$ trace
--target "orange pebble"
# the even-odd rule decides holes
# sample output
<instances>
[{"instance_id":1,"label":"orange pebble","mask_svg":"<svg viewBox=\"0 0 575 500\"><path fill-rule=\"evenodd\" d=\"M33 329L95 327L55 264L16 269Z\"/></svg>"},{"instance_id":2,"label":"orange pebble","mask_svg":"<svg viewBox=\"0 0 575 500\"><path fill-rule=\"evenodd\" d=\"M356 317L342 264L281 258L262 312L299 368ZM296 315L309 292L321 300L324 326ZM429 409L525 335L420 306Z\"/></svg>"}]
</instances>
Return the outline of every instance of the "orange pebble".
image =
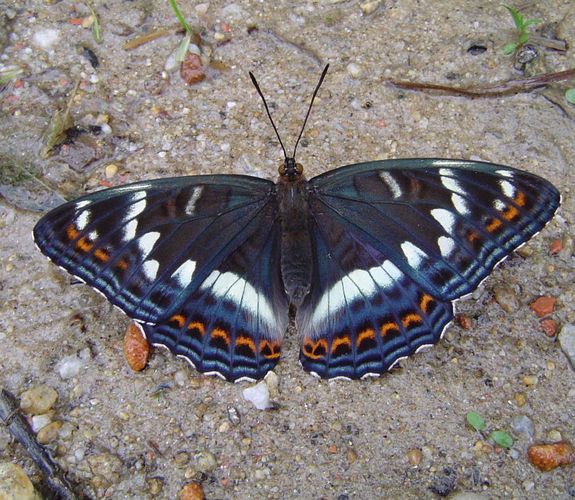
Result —
<instances>
[{"instance_id":1,"label":"orange pebble","mask_svg":"<svg viewBox=\"0 0 575 500\"><path fill-rule=\"evenodd\" d=\"M557 322L552 319L548 318L540 321L541 328L545 334L545 335L549 337L553 337L556 335L558 328Z\"/></svg>"},{"instance_id":2,"label":"orange pebble","mask_svg":"<svg viewBox=\"0 0 575 500\"><path fill-rule=\"evenodd\" d=\"M179 495L179 500L205 500L205 496L202 485L197 482L192 482L187 484L180 490Z\"/></svg>"},{"instance_id":3,"label":"orange pebble","mask_svg":"<svg viewBox=\"0 0 575 500\"><path fill-rule=\"evenodd\" d=\"M538 317L542 317L551 314L554 310L556 302L556 298L547 296L540 297L530 304L530 307Z\"/></svg>"},{"instance_id":4,"label":"orange pebble","mask_svg":"<svg viewBox=\"0 0 575 500\"><path fill-rule=\"evenodd\" d=\"M148 342L145 338L140 329L134 322L129 324L124 337L124 355L127 362L131 369L135 371L141 371L146 365L150 355L150 346Z\"/></svg>"},{"instance_id":5,"label":"orange pebble","mask_svg":"<svg viewBox=\"0 0 575 500\"><path fill-rule=\"evenodd\" d=\"M184 60L181 65L180 74L182 78L186 83L191 84L198 83L205 79L205 74L200 57L196 54L188 52Z\"/></svg>"},{"instance_id":6,"label":"orange pebble","mask_svg":"<svg viewBox=\"0 0 575 500\"><path fill-rule=\"evenodd\" d=\"M551 255L555 255L560 252L563 248L563 244L562 240L558 239L554 239L550 244L549 248L549 252Z\"/></svg>"},{"instance_id":7,"label":"orange pebble","mask_svg":"<svg viewBox=\"0 0 575 500\"><path fill-rule=\"evenodd\" d=\"M559 443L531 445L528 450L528 456L531 463L543 471L549 471L559 466L569 465L575 463L575 448L568 441L557 442Z\"/></svg>"}]
</instances>

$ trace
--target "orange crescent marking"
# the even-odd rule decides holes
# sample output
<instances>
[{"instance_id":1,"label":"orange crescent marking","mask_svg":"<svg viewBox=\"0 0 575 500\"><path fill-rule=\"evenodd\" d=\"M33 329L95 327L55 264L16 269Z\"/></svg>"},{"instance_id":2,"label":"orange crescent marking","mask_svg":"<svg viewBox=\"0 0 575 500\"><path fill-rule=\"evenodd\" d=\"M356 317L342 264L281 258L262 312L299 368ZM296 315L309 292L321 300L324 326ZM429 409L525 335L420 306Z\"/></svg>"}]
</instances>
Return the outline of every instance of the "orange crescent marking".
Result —
<instances>
[{"instance_id":1,"label":"orange crescent marking","mask_svg":"<svg viewBox=\"0 0 575 500\"><path fill-rule=\"evenodd\" d=\"M525 206L527 201L525 193L521 191L519 191L514 199L517 205L521 206Z\"/></svg>"},{"instance_id":2,"label":"orange crescent marking","mask_svg":"<svg viewBox=\"0 0 575 500\"><path fill-rule=\"evenodd\" d=\"M200 334L202 337L205 333L205 327L203 323L199 322L191 322L188 326L188 330L190 330L197 329Z\"/></svg>"},{"instance_id":3,"label":"orange crescent marking","mask_svg":"<svg viewBox=\"0 0 575 500\"><path fill-rule=\"evenodd\" d=\"M124 258L123 258L116 263L116 267L122 270L124 270L128 269L129 265L127 260Z\"/></svg>"},{"instance_id":4,"label":"orange crescent marking","mask_svg":"<svg viewBox=\"0 0 575 500\"><path fill-rule=\"evenodd\" d=\"M314 342L310 339L307 339L304 343L304 351L307 357L314 359L320 359L324 357L327 350L327 339L320 339L316 342ZM324 354L316 354L316 350L321 346L322 348L323 346Z\"/></svg>"},{"instance_id":5,"label":"orange crescent marking","mask_svg":"<svg viewBox=\"0 0 575 500\"><path fill-rule=\"evenodd\" d=\"M358 334L357 340L357 344L359 344L365 339L375 339L375 333L373 329L369 328L365 330L364 330Z\"/></svg>"},{"instance_id":6,"label":"orange crescent marking","mask_svg":"<svg viewBox=\"0 0 575 500\"><path fill-rule=\"evenodd\" d=\"M276 342L270 342L266 340L262 340L260 343L260 347L259 350L261 354L266 347L272 352L269 354L262 354L268 359L276 359L280 357L281 353L279 348L279 344Z\"/></svg>"},{"instance_id":7,"label":"orange crescent marking","mask_svg":"<svg viewBox=\"0 0 575 500\"><path fill-rule=\"evenodd\" d=\"M169 318L169 321L173 321L177 323L180 328L184 326L186 318L182 315L180 314L176 314Z\"/></svg>"},{"instance_id":8,"label":"orange crescent marking","mask_svg":"<svg viewBox=\"0 0 575 500\"><path fill-rule=\"evenodd\" d=\"M470 243L473 243L474 241L479 239L479 236L477 232L473 231L469 231L467 235L467 238Z\"/></svg>"},{"instance_id":9,"label":"orange crescent marking","mask_svg":"<svg viewBox=\"0 0 575 500\"><path fill-rule=\"evenodd\" d=\"M491 233L492 233L501 227L502 223L499 219L495 218L492 218L488 225L486 227L487 231Z\"/></svg>"},{"instance_id":10,"label":"orange crescent marking","mask_svg":"<svg viewBox=\"0 0 575 500\"><path fill-rule=\"evenodd\" d=\"M380 327L381 336L385 337L391 330L395 330L399 331L399 329L398 325L394 322L387 322Z\"/></svg>"},{"instance_id":11,"label":"orange crescent marking","mask_svg":"<svg viewBox=\"0 0 575 500\"><path fill-rule=\"evenodd\" d=\"M424 293L421 298L420 301L420 308L423 312L427 313L429 305L429 304L434 302L434 298L429 295Z\"/></svg>"},{"instance_id":12,"label":"orange crescent marking","mask_svg":"<svg viewBox=\"0 0 575 500\"><path fill-rule=\"evenodd\" d=\"M66 228L66 234L69 240L75 240L79 235L80 234L72 224Z\"/></svg>"},{"instance_id":13,"label":"orange crescent marking","mask_svg":"<svg viewBox=\"0 0 575 500\"><path fill-rule=\"evenodd\" d=\"M520 213L518 209L516 207L512 206L508 206L502 213L502 215L506 220L511 221L515 219L519 214Z\"/></svg>"},{"instance_id":14,"label":"orange crescent marking","mask_svg":"<svg viewBox=\"0 0 575 500\"><path fill-rule=\"evenodd\" d=\"M214 328L211 332L211 337L214 338L219 338L223 339L226 344L229 345L230 343L230 338L227 331L224 330L219 328Z\"/></svg>"},{"instance_id":15,"label":"orange crescent marking","mask_svg":"<svg viewBox=\"0 0 575 500\"><path fill-rule=\"evenodd\" d=\"M86 253L90 251L93 247L94 245L89 239L85 237L81 237L76 243L76 248Z\"/></svg>"},{"instance_id":16,"label":"orange crescent marking","mask_svg":"<svg viewBox=\"0 0 575 500\"><path fill-rule=\"evenodd\" d=\"M351 350L351 341L349 337L338 337L332 342L331 351L333 354L339 346L342 345L347 345L350 350Z\"/></svg>"},{"instance_id":17,"label":"orange crescent marking","mask_svg":"<svg viewBox=\"0 0 575 500\"><path fill-rule=\"evenodd\" d=\"M110 257L108 253L105 249L99 248L95 250L94 255L97 259L103 262L107 262L108 261Z\"/></svg>"},{"instance_id":18,"label":"orange crescent marking","mask_svg":"<svg viewBox=\"0 0 575 500\"><path fill-rule=\"evenodd\" d=\"M421 316L416 313L409 313L402 317L402 323L405 328L409 327L411 323L421 323L422 319L421 320Z\"/></svg>"}]
</instances>

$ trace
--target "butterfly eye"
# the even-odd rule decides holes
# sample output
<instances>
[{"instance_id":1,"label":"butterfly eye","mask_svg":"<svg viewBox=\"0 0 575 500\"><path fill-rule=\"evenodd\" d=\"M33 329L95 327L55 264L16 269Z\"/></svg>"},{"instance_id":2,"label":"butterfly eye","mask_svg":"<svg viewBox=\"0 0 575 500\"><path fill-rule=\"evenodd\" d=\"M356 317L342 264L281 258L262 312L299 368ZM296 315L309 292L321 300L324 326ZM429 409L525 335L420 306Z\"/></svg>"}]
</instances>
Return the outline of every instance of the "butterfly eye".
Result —
<instances>
[{"instance_id":1,"label":"butterfly eye","mask_svg":"<svg viewBox=\"0 0 575 500\"><path fill-rule=\"evenodd\" d=\"M297 164L295 165L297 174L299 175L303 174L303 165L299 163L295 163Z\"/></svg>"},{"instance_id":2,"label":"butterfly eye","mask_svg":"<svg viewBox=\"0 0 575 500\"><path fill-rule=\"evenodd\" d=\"M278 169L278 171L281 176L286 175L286 166L284 161L283 161L279 164Z\"/></svg>"}]
</instances>

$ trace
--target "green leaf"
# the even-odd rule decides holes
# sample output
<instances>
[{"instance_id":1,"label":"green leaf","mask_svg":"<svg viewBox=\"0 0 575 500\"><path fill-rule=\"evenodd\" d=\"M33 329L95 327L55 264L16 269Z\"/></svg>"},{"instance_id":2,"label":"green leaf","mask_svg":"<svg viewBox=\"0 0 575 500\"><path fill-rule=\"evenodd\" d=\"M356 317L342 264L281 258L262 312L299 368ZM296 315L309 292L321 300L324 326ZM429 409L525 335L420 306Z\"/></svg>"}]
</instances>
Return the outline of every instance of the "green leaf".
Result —
<instances>
[{"instance_id":1,"label":"green leaf","mask_svg":"<svg viewBox=\"0 0 575 500\"><path fill-rule=\"evenodd\" d=\"M504 54L509 55L513 54L517 48L517 44L515 43L507 43L503 48L503 50Z\"/></svg>"},{"instance_id":2,"label":"green leaf","mask_svg":"<svg viewBox=\"0 0 575 500\"><path fill-rule=\"evenodd\" d=\"M513 444L513 439L506 431L496 430L491 433L489 437L496 443L499 447L509 449Z\"/></svg>"},{"instance_id":3,"label":"green leaf","mask_svg":"<svg viewBox=\"0 0 575 500\"><path fill-rule=\"evenodd\" d=\"M526 21L525 20L524 27L525 29L529 27L530 26L538 24L542 22L540 19L530 19Z\"/></svg>"},{"instance_id":4,"label":"green leaf","mask_svg":"<svg viewBox=\"0 0 575 500\"><path fill-rule=\"evenodd\" d=\"M529 37L529 33L526 32L522 32L518 37L518 44L519 46L523 45L528 41Z\"/></svg>"},{"instance_id":5,"label":"green leaf","mask_svg":"<svg viewBox=\"0 0 575 500\"><path fill-rule=\"evenodd\" d=\"M569 88L565 93L565 99L571 104L575 104L575 88Z\"/></svg>"},{"instance_id":6,"label":"green leaf","mask_svg":"<svg viewBox=\"0 0 575 500\"><path fill-rule=\"evenodd\" d=\"M180 23L185 30L188 34L192 33L192 29L191 28L186 21L178 6L176 2L176 0L169 0L169 3L177 18Z\"/></svg>"},{"instance_id":7,"label":"green leaf","mask_svg":"<svg viewBox=\"0 0 575 500\"><path fill-rule=\"evenodd\" d=\"M473 411L471 411L467 413L466 417L467 423L477 431L482 431L485 427L485 422L482 416L477 413Z\"/></svg>"},{"instance_id":8,"label":"green leaf","mask_svg":"<svg viewBox=\"0 0 575 500\"><path fill-rule=\"evenodd\" d=\"M93 18L92 31L92 35L94 39L97 43L101 43L102 41L102 37L101 28L97 14L91 5L88 5L90 11Z\"/></svg>"},{"instance_id":9,"label":"green leaf","mask_svg":"<svg viewBox=\"0 0 575 500\"><path fill-rule=\"evenodd\" d=\"M503 5L509 12L513 19L515 25L518 30L520 31L523 29L524 25L524 18L522 14L516 9L512 7L505 5Z\"/></svg>"},{"instance_id":10,"label":"green leaf","mask_svg":"<svg viewBox=\"0 0 575 500\"><path fill-rule=\"evenodd\" d=\"M191 39L191 33L188 33L182 40L176 52L176 61L180 63L184 61L186 56Z\"/></svg>"}]
</instances>

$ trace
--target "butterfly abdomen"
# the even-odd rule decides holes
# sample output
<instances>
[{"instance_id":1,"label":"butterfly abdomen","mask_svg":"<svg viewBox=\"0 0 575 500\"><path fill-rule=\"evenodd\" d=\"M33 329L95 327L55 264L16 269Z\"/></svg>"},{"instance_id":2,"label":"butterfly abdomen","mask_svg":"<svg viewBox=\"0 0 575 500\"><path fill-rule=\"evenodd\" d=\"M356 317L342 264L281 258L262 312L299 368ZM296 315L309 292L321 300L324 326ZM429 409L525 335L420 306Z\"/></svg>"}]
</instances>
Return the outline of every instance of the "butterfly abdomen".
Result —
<instances>
[{"instance_id":1,"label":"butterfly abdomen","mask_svg":"<svg viewBox=\"0 0 575 500\"><path fill-rule=\"evenodd\" d=\"M301 305L302 301L309 292L311 284L312 264L312 251L308 220L309 208L306 196L306 180L300 176L297 180L278 183L278 189L277 193L281 224L281 273L285 291L291 303L297 307Z\"/></svg>"}]
</instances>

